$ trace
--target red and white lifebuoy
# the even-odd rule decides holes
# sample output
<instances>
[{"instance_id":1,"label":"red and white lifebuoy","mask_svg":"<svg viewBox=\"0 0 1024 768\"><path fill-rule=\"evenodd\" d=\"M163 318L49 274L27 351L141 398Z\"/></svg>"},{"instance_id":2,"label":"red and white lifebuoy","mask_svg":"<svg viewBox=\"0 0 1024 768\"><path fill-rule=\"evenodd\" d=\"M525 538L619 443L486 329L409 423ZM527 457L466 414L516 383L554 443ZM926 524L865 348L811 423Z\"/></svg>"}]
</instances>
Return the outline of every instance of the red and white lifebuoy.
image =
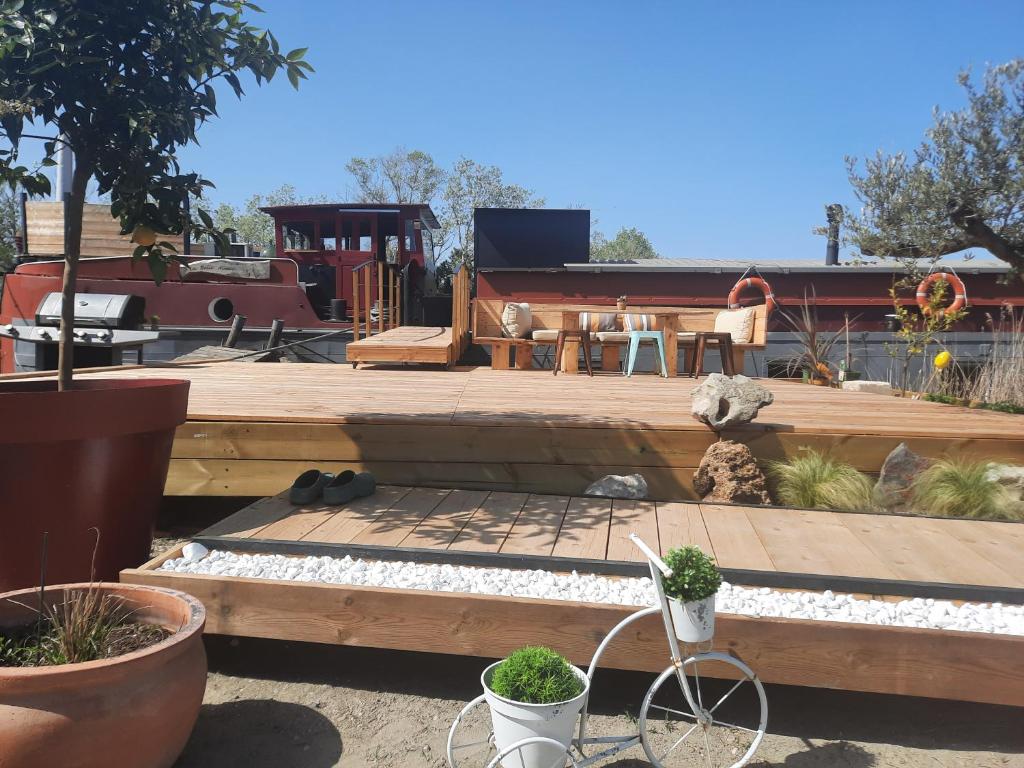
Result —
<instances>
[{"instance_id":1,"label":"red and white lifebuoy","mask_svg":"<svg viewBox=\"0 0 1024 768\"><path fill-rule=\"evenodd\" d=\"M929 294L933 284L941 280L949 284L954 292L954 300L949 306L938 310L943 315L950 314L960 311L966 306L967 298L965 286L962 280L955 274L943 272L935 272L925 277L918 286L916 292L916 300L923 314L927 315L931 314L932 309L929 303Z\"/></svg>"},{"instance_id":2,"label":"red and white lifebuoy","mask_svg":"<svg viewBox=\"0 0 1024 768\"><path fill-rule=\"evenodd\" d=\"M727 299L729 308L732 309L740 308L739 297L742 291L748 287L752 287L761 290L765 297L766 314L770 314L775 309L776 303L774 295L769 284L761 277L756 276L752 277L741 278L734 286L730 292Z\"/></svg>"}]
</instances>

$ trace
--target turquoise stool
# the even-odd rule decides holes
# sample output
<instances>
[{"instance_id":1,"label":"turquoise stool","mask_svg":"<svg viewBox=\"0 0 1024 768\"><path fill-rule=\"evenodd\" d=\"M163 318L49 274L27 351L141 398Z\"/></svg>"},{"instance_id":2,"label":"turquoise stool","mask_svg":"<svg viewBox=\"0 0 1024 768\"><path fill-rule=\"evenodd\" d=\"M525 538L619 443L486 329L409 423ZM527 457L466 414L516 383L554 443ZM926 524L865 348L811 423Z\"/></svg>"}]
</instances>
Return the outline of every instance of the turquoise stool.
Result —
<instances>
[{"instance_id":1,"label":"turquoise stool","mask_svg":"<svg viewBox=\"0 0 1024 768\"><path fill-rule=\"evenodd\" d=\"M630 334L627 365L624 373L627 377L632 376L638 351L643 341L655 341L658 349L658 360L660 364L659 376L668 377L665 350L664 335L662 331L638 330L632 330Z\"/></svg>"}]
</instances>

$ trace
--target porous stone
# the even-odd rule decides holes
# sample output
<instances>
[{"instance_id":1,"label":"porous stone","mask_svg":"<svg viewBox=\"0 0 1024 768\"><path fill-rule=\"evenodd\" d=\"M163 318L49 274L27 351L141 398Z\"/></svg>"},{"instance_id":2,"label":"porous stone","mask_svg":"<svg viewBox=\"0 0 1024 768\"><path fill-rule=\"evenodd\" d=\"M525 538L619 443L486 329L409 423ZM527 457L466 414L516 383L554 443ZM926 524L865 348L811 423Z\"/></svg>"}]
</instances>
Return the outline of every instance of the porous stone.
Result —
<instances>
[{"instance_id":1,"label":"porous stone","mask_svg":"<svg viewBox=\"0 0 1024 768\"><path fill-rule=\"evenodd\" d=\"M931 460L910 450L905 443L901 443L890 452L883 464L874 489L875 502L881 507L891 511L904 511L909 503L913 485L919 474L931 465Z\"/></svg>"},{"instance_id":2,"label":"porous stone","mask_svg":"<svg viewBox=\"0 0 1024 768\"><path fill-rule=\"evenodd\" d=\"M704 382L695 388L692 397L691 412L694 417L717 430L734 425L750 422L757 416L759 409L772 403L774 398L772 392L744 375L729 377L719 373L711 373Z\"/></svg>"},{"instance_id":3,"label":"porous stone","mask_svg":"<svg viewBox=\"0 0 1024 768\"><path fill-rule=\"evenodd\" d=\"M607 475L596 481L587 487L584 492L585 495L591 495L625 499L646 499L648 492L648 487L645 478L639 474L629 475Z\"/></svg>"},{"instance_id":4,"label":"porous stone","mask_svg":"<svg viewBox=\"0 0 1024 768\"><path fill-rule=\"evenodd\" d=\"M856 380L852 381L844 381L842 384L842 390L852 392L865 392L869 393L889 395L893 394L893 388L887 381Z\"/></svg>"},{"instance_id":5,"label":"porous stone","mask_svg":"<svg viewBox=\"0 0 1024 768\"><path fill-rule=\"evenodd\" d=\"M989 463L986 473L986 479L999 484L1006 490L1011 498L1017 502L1024 502L1024 466L1019 466L993 463Z\"/></svg>"},{"instance_id":6,"label":"porous stone","mask_svg":"<svg viewBox=\"0 0 1024 768\"><path fill-rule=\"evenodd\" d=\"M751 504L771 504L766 478L754 459L748 447L735 441L723 440L714 444L706 451L694 476L694 488L705 502L729 502Z\"/></svg>"}]
</instances>

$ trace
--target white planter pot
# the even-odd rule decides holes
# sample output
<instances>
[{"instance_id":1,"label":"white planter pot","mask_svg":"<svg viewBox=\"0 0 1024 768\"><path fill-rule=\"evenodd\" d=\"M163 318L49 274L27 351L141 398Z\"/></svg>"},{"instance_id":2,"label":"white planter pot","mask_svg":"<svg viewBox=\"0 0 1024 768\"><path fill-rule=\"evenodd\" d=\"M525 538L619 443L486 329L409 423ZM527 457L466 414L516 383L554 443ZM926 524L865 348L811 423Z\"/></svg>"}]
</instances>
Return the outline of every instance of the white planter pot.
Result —
<instances>
[{"instance_id":1,"label":"white planter pot","mask_svg":"<svg viewBox=\"0 0 1024 768\"><path fill-rule=\"evenodd\" d=\"M492 691L489 682L500 661L486 668L481 677L485 697L491 712L495 743L499 751L521 740L538 736L553 739L565 745L565 749L559 749L553 745L541 744L528 745L504 758L501 765L505 768L552 768L570 745L576 725L576 720L585 702L589 689L589 681L584 673L576 667L571 667L583 684L583 690L578 696L568 701L550 704L533 704L518 702L503 698Z\"/></svg>"},{"instance_id":2,"label":"white planter pot","mask_svg":"<svg viewBox=\"0 0 1024 768\"><path fill-rule=\"evenodd\" d=\"M681 641L689 643L703 642L712 639L714 632L715 606L715 594L700 601L684 602L676 598L669 598L670 611L677 638Z\"/></svg>"}]
</instances>

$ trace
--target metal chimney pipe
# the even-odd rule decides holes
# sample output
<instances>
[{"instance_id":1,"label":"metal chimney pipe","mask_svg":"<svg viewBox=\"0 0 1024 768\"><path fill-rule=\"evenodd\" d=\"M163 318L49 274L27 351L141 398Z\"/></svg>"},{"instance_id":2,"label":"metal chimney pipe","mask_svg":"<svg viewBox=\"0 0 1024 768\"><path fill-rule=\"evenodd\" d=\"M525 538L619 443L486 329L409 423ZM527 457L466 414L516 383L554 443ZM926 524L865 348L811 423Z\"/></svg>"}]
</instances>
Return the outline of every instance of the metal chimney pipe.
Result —
<instances>
[{"instance_id":1,"label":"metal chimney pipe","mask_svg":"<svg viewBox=\"0 0 1024 768\"><path fill-rule=\"evenodd\" d=\"M54 201L63 201L71 192L74 157L70 146L63 141L63 135L58 140L56 155L57 162L54 197Z\"/></svg>"},{"instance_id":2,"label":"metal chimney pipe","mask_svg":"<svg viewBox=\"0 0 1024 768\"><path fill-rule=\"evenodd\" d=\"M831 204L826 206L826 214L828 225L828 239L826 253L825 264L829 266L835 266L839 264L839 237L840 227L843 217L843 210L841 204Z\"/></svg>"}]
</instances>

